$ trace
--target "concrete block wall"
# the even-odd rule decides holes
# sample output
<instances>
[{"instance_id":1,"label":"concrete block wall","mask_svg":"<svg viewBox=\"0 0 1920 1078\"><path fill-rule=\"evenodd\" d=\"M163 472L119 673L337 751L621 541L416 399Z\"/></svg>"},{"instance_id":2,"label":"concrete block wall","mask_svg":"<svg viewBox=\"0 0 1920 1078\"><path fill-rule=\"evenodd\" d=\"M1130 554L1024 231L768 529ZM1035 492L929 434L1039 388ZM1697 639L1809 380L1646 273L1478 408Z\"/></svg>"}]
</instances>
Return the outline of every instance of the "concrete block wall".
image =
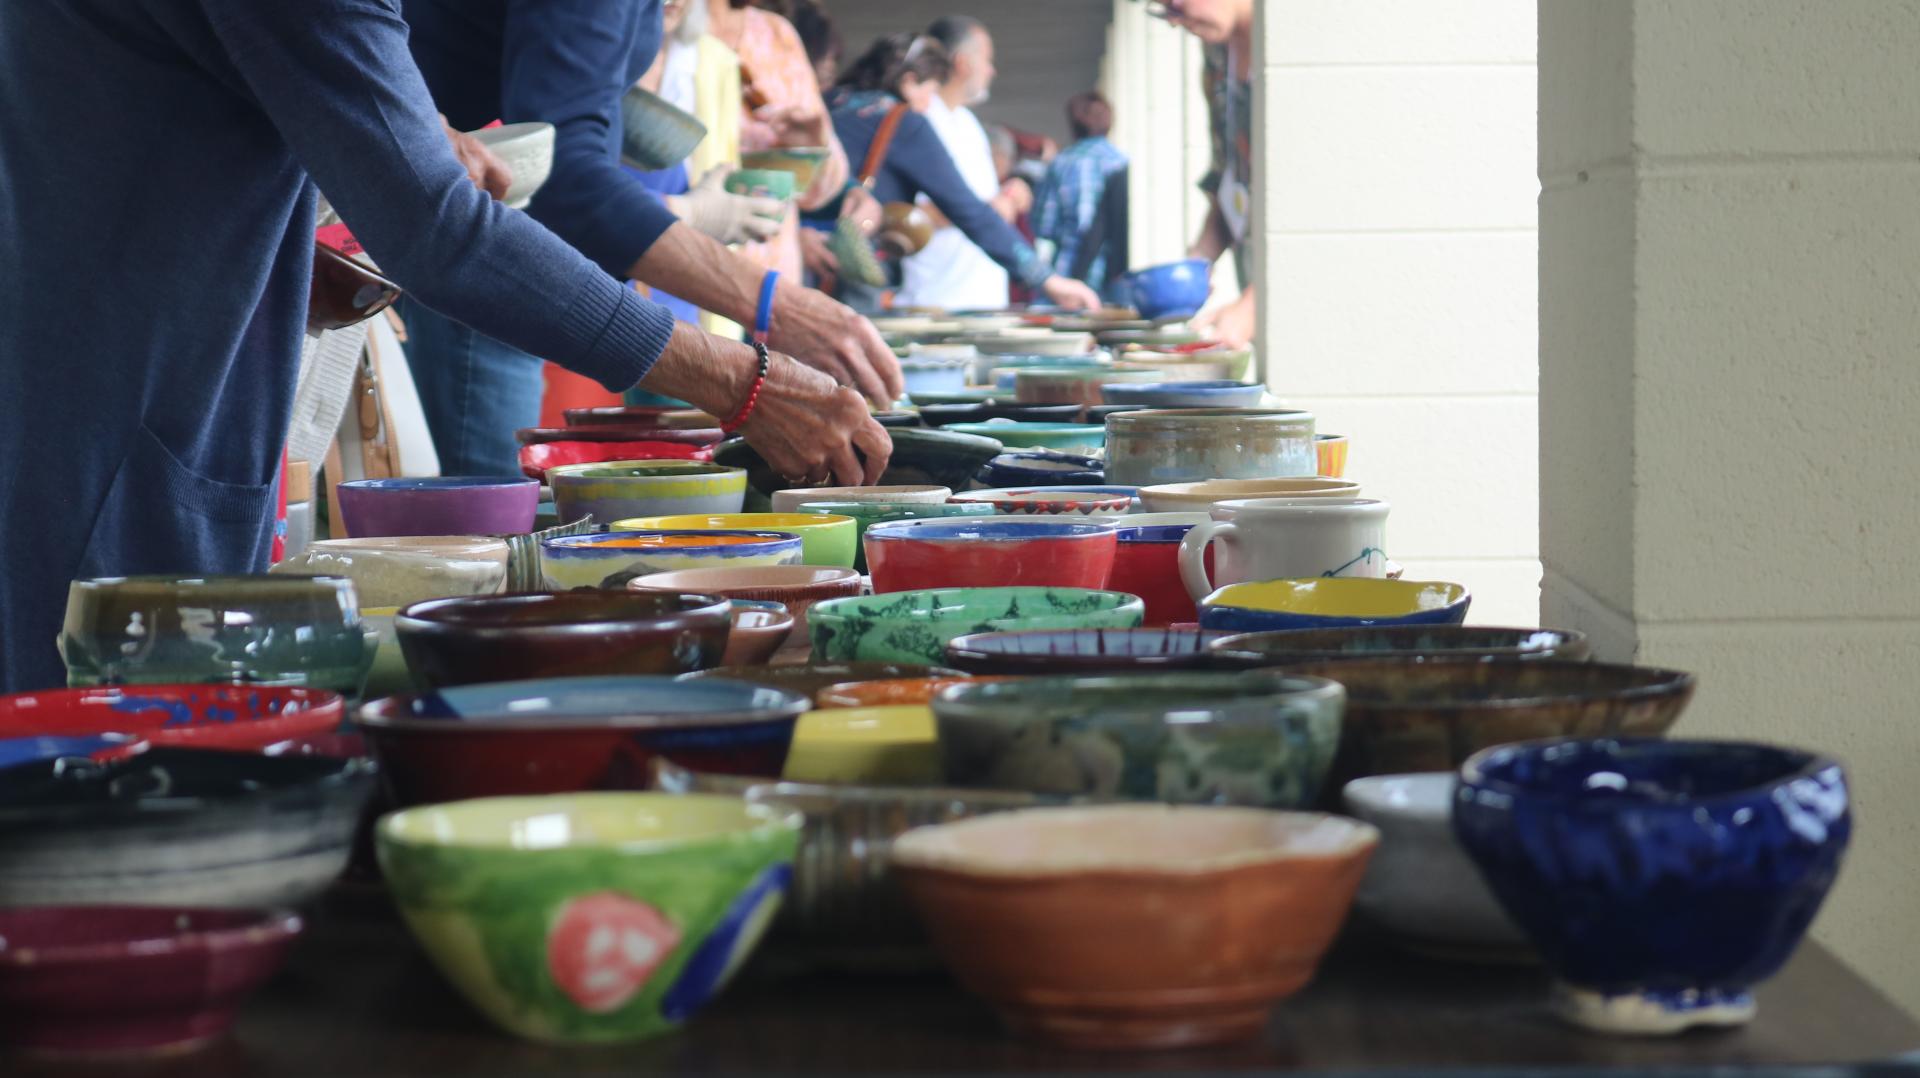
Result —
<instances>
[{"instance_id":1,"label":"concrete block wall","mask_svg":"<svg viewBox=\"0 0 1920 1078\"><path fill-rule=\"evenodd\" d=\"M1369 494L1392 502L1388 548L1414 577L1461 581L1475 592L1472 622L1532 625L1539 621L1537 383L1534 5L1524 0L1266 0L1258 6L1256 261L1261 267L1261 350L1274 393L1317 414L1320 430L1353 438L1349 471Z\"/></svg>"},{"instance_id":2,"label":"concrete block wall","mask_svg":"<svg viewBox=\"0 0 1920 1078\"><path fill-rule=\"evenodd\" d=\"M1920 872L1910 852L1920 832L1920 787L1910 775L1920 747L1910 682L1920 651L1920 572L1910 542L1920 524L1920 151L1920 5L1862 0L1540 0L1542 523L1545 618L1594 629L1603 655L1696 670L1701 688L1677 733L1780 741L1833 751L1851 766L1856 818L1855 847L1814 933L1909 1009L1919 1009Z\"/></svg>"}]
</instances>

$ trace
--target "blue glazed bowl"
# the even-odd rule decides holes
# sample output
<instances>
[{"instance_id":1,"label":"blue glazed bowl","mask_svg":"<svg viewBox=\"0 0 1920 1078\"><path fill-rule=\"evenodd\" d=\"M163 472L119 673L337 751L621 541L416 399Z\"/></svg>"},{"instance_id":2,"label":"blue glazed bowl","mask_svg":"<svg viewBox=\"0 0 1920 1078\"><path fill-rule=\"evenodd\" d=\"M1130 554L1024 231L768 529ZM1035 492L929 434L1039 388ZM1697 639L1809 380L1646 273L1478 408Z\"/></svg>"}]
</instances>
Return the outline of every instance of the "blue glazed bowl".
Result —
<instances>
[{"instance_id":1,"label":"blue glazed bowl","mask_svg":"<svg viewBox=\"0 0 1920 1078\"><path fill-rule=\"evenodd\" d=\"M1123 280L1131 304L1144 319L1157 320L1190 318L1200 310L1208 297L1210 286L1210 264L1204 259L1189 259L1145 268L1124 275Z\"/></svg>"},{"instance_id":2,"label":"blue glazed bowl","mask_svg":"<svg viewBox=\"0 0 1920 1078\"><path fill-rule=\"evenodd\" d=\"M1265 386L1229 380L1183 381L1152 383L1115 383L1102 385L1102 396L1107 404L1160 408L1201 407L1252 407L1260 403L1265 391Z\"/></svg>"},{"instance_id":3,"label":"blue glazed bowl","mask_svg":"<svg viewBox=\"0 0 1920 1078\"><path fill-rule=\"evenodd\" d=\"M1254 632L1293 629L1462 623L1472 598L1463 584L1366 578L1294 578L1233 584L1218 589L1199 602L1199 617L1202 628L1231 632Z\"/></svg>"},{"instance_id":4,"label":"blue glazed bowl","mask_svg":"<svg viewBox=\"0 0 1920 1078\"><path fill-rule=\"evenodd\" d=\"M1737 1025L1755 1012L1749 988L1778 970L1796 948L1834 880L1851 831L1847 782L1839 763L1810 752L1761 744L1637 739L1576 739L1515 744L1484 750L1464 762L1453 808L1454 831L1503 905L1529 936L1556 977L1555 1008L1561 1016L1582 1027L1613 1033L1671 1033L1696 1025Z\"/></svg>"}]
</instances>

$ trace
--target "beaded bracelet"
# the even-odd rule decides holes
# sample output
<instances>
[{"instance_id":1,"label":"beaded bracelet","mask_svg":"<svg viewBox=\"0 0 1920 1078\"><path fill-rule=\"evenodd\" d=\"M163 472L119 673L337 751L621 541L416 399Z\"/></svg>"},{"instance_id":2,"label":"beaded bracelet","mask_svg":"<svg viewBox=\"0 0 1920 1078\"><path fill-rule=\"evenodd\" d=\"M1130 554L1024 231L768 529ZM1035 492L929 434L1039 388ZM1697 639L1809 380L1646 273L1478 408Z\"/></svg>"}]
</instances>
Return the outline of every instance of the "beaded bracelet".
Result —
<instances>
[{"instance_id":1,"label":"beaded bracelet","mask_svg":"<svg viewBox=\"0 0 1920 1078\"><path fill-rule=\"evenodd\" d=\"M753 411L764 386L770 366L770 355L765 343L759 340L749 342L756 352L758 359L758 371L743 404L733 416L721 423L721 430L727 434L735 433L747 420Z\"/></svg>"}]
</instances>

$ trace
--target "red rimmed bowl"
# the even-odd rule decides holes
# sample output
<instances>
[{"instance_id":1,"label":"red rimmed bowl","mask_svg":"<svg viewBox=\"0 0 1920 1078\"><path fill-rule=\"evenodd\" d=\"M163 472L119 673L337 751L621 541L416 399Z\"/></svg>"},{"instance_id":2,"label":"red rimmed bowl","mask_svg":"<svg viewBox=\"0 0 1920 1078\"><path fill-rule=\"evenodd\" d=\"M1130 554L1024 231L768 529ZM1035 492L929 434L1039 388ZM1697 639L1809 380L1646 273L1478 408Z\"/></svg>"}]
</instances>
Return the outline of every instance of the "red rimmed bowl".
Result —
<instances>
[{"instance_id":1,"label":"red rimmed bowl","mask_svg":"<svg viewBox=\"0 0 1920 1078\"><path fill-rule=\"evenodd\" d=\"M682 673L718 664L726 647L732 617L728 601L716 596L659 592L575 591L448 598L417 603L400 610L393 624L408 667L420 682L433 687L538 678Z\"/></svg>"},{"instance_id":2,"label":"red rimmed bowl","mask_svg":"<svg viewBox=\"0 0 1920 1078\"><path fill-rule=\"evenodd\" d=\"M891 521L869 527L863 541L875 593L945 588L987 587L1104 588L1112 568L1116 543L1114 526L1103 522L997 517Z\"/></svg>"},{"instance_id":3,"label":"red rimmed bowl","mask_svg":"<svg viewBox=\"0 0 1920 1078\"><path fill-rule=\"evenodd\" d=\"M161 907L73 907L0 908L0 1041L31 1054L70 1057L111 1057L186 1052L226 1033L244 1000L279 969L289 945L302 929L301 917L289 911L220 910Z\"/></svg>"},{"instance_id":4,"label":"red rimmed bowl","mask_svg":"<svg viewBox=\"0 0 1920 1078\"><path fill-rule=\"evenodd\" d=\"M248 751L261 750L274 743L328 733L342 724L345 712L342 698L334 692L304 688L225 685L153 685L70 689L16 694L0 697L0 738L51 735L129 734L157 746Z\"/></svg>"}]
</instances>

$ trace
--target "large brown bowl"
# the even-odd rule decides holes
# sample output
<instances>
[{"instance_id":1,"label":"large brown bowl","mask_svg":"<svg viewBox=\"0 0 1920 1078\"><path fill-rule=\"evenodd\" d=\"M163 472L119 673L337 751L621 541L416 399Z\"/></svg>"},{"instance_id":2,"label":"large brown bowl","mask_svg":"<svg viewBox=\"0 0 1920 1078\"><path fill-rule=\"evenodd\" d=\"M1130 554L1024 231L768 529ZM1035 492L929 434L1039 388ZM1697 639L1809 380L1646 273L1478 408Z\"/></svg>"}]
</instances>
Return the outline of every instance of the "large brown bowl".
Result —
<instances>
[{"instance_id":1,"label":"large brown bowl","mask_svg":"<svg viewBox=\"0 0 1920 1078\"><path fill-rule=\"evenodd\" d=\"M407 606L395 618L395 630L409 669L421 684L433 687L542 678L635 674L675 675L717 664L725 651L731 623L731 604L718 596L659 592L579 591L435 599Z\"/></svg>"},{"instance_id":2,"label":"large brown bowl","mask_svg":"<svg viewBox=\"0 0 1920 1078\"><path fill-rule=\"evenodd\" d=\"M1208 806L1112 805L1021 810L914 830L894 840L891 862L942 955L965 987L989 1000L1015 1032L1077 1048L1129 1050L1226 1042L1257 1036L1266 1028L1272 1004L1306 985L1346 916L1379 834L1370 824L1328 815Z\"/></svg>"},{"instance_id":3,"label":"large brown bowl","mask_svg":"<svg viewBox=\"0 0 1920 1078\"><path fill-rule=\"evenodd\" d=\"M1436 659L1408 657L1286 664L1286 672L1324 677L1346 685L1348 696L1341 746L1326 788L1337 792L1351 779L1373 775L1455 770L1476 751L1509 742L1558 737L1663 736L1691 700L1696 680L1690 673L1646 667L1561 660L1492 659Z\"/></svg>"}]
</instances>

